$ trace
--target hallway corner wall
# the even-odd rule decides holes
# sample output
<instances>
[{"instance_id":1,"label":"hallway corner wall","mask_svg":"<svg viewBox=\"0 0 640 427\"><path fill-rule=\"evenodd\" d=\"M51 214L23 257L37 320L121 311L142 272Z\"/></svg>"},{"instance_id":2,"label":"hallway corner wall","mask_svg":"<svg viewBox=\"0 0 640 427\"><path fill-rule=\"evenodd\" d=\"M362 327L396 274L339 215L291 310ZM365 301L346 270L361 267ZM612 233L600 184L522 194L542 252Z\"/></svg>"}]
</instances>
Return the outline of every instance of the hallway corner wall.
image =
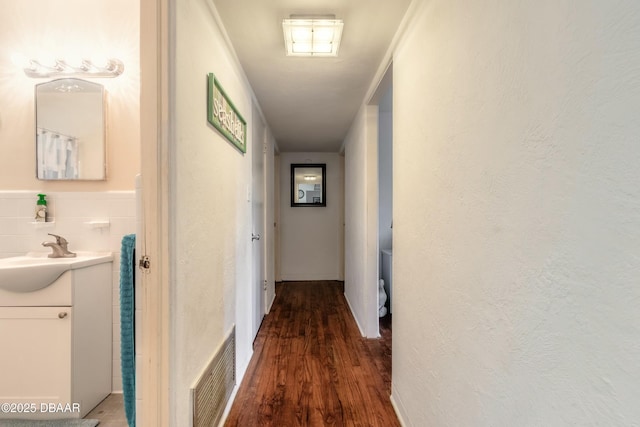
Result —
<instances>
[{"instance_id":1,"label":"hallway corner wall","mask_svg":"<svg viewBox=\"0 0 640 427\"><path fill-rule=\"evenodd\" d=\"M393 399L406 425L504 426L523 425L629 425L640 419L640 367L639 255L640 241L640 122L636 116L640 108L640 2L575 2L565 1L475 3L461 0L437 0L425 2L394 49L394 230Z\"/></svg>"},{"instance_id":2,"label":"hallway corner wall","mask_svg":"<svg viewBox=\"0 0 640 427\"><path fill-rule=\"evenodd\" d=\"M345 296L363 336L374 338L379 336L378 317L378 268L379 264L378 243L378 106L364 105L358 113L345 140L345 259Z\"/></svg>"}]
</instances>

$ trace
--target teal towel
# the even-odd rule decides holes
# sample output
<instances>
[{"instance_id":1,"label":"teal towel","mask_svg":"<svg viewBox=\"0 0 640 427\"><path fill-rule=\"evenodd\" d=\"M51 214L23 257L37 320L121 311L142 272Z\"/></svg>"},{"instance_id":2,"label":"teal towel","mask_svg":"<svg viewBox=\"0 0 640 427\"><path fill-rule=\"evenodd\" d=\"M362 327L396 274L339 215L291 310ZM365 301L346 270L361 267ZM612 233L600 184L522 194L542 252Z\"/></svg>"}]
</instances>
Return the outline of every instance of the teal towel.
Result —
<instances>
[{"instance_id":1,"label":"teal towel","mask_svg":"<svg viewBox=\"0 0 640 427\"><path fill-rule=\"evenodd\" d=\"M120 303L121 337L121 364L123 388L123 394L126 418L130 427L135 427L136 423L135 402L136 404L135 387L135 336L134 325L135 303L134 287L135 247L135 234L123 236L121 250L120 277Z\"/></svg>"}]
</instances>

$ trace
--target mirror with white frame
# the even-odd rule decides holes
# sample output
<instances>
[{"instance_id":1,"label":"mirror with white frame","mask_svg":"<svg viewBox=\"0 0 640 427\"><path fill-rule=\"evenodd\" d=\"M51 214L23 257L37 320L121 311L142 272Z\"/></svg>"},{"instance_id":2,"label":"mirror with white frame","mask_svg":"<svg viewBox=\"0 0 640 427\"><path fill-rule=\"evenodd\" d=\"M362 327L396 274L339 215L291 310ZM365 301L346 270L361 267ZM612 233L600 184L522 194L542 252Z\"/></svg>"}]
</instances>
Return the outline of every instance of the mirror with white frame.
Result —
<instances>
[{"instance_id":1,"label":"mirror with white frame","mask_svg":"<svg viewBox=\"0 0 640 427\"><path fill-rule=\"evenodd\" d=\"M37 178L43 180L106 180L105 105L105 92L102 85L75 78L63 78L35 85L36 129L36 168Z\"/></svg>"},{"instance_id":2,"label":"mirror with white frame","mask_svg":"<svg viewBox=\"0 0 640 427\"><path fill-rule=\"evenodd\" d=\"M309 206L313 207L326 206L326 164L291 164L291 207Z\"/></svg>"}]
</instances>

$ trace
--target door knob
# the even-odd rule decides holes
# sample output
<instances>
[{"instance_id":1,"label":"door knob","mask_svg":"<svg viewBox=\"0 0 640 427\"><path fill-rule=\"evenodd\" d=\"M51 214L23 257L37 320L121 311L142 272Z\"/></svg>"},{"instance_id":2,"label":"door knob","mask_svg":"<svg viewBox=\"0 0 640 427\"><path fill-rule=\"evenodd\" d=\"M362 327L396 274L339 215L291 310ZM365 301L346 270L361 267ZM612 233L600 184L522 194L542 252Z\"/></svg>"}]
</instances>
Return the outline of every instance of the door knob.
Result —
<instances>
[{"instance_id":1,"label":"door knob","mask_svg":"<svg viewBox=\"0 0 640 427\"><path fill-rule=\"evenodd\" d=\"M59 318L62 319L66 318L68 314L67 312L60 312L58 315Z\"/></svg>"},{"instance_id":2,"label":"door knob","mask_svg":"<svg viewBox=\"0 0 640 427\"><path fill-rule=\"evenodd\" d=\"M252 232L252 241L256 240L260 240L260 235L258 234L253 234Z\"/></svg>"}]
</instances>

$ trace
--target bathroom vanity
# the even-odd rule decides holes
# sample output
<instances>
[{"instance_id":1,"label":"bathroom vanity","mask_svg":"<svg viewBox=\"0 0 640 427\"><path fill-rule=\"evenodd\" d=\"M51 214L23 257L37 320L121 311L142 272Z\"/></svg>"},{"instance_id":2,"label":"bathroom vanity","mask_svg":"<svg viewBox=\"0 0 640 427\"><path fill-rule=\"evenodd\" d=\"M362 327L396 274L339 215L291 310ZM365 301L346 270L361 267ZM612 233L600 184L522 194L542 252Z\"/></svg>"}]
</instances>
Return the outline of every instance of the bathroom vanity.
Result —
<instances>
[{"instance_id":1,"label":"bathroom vanity","mask_svg":"<svg viewBox=\"0 0 640 427\"><path fill-rule=\"evenodd\" d=\"M0 335L2 342L0 353L0 403L5 404L0 412L0 418L28 418L37 419L82 418L111 392L112 364L112 281L113 258L110 252L70 261L69 268L50 284L40 289L22 291L14 286L0 284Z\"/></svg>"}]
</instances>

